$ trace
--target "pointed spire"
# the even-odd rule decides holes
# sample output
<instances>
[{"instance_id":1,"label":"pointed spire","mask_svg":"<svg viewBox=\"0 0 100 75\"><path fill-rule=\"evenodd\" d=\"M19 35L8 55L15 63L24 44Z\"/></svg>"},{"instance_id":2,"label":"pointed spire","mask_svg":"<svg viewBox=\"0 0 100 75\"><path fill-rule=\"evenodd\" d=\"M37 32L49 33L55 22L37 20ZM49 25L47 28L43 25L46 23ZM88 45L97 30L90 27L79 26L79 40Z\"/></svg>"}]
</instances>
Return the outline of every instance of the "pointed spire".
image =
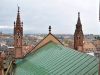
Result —
<instances>
[{"instance_id":1,"label":"pointed spire","mask_svg":"<svg viewBox=\"0 0 100 75\"><path fill-rule=\"evenodd\" d=\"M16 23L17 26L20 25L20 10L19 12L20 7L18 5L18 10Z\"/></svg>"},{"instance_id":2,"label":"pointed spire","mask_svg":"<svg viewBox=\"0 0 100 75\"><path fill-rule=\"evenodd\" d=\"M80 17L80 12L78 12L78 17Z\"/></svg>"},{"instance_id":3,"label":"pointed spire","mask_svg":"<svg viewBox=\"0 0 100 75\"><path fill-rule=\"evenodd\" d=\"M49 33L51 33L51 26L49 26Z\"/></svg>"},{"instance_id":4,"label":"pointed spire","mask_svg":"<svg viewBox=\"0 0 100 75\"><path fill-rule=\"evenodd\" d=\"M78 16L77 25L81 25L80 16L80 12L78 12Z\"/></svg>"}]
</instances>

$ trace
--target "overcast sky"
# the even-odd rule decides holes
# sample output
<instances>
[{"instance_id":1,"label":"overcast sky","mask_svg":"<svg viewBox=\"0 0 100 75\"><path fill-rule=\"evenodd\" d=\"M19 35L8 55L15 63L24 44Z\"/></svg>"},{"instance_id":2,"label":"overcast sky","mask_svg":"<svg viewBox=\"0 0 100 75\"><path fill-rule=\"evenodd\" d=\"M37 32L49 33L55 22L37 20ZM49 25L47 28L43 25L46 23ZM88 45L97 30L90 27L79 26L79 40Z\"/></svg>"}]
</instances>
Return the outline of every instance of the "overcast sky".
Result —
<instances>
[{"instance_id":1,"label":"overcast sky","mask_svg":"<svg viewBox=\"0 0 100 75\"><path fill-rule=\"evenodd\" d=\"M99 0L1 0L0 3L0 30L2 30L4 32L13 33L13 26L14 28L13 22L16 21L17 13L18 7L17 9L17 4L19 5L20 9L21 22L22 20L23 22L24 29L24 33L40 33L40 34L44 33L48 33L48 28L50 24L52 28L52 33L55 34L74 34L75 28L76 28L75 26L77 22L78 14L79 11L80 13L80 17L82 25L84 35L85 34L100 34L100 30L99 15Z\"/></svg>"}]
</instances>

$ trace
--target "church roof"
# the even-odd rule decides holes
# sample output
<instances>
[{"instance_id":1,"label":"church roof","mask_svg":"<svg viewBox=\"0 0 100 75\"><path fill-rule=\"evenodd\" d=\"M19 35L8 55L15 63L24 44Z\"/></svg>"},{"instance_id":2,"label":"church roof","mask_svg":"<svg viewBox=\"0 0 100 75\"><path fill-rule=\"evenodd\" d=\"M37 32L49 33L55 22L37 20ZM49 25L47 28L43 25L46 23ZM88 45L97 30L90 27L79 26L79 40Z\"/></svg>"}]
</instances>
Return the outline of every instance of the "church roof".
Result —
<instances>
[{"instance_id":1,"label":"church roof","mask_svg":"<svg viewBox=\"0 0 100 75\"><path fill-rule=\"evenodd\" d=\"M16 69L15 67L14 75L98 75L98 65L99 59L93 56L80 52L77 51L70 48L64 46L60 44L55 43L51 41L48 42L48 43L34 51L27 55L22 59L18 60L16 63Z\"/></svg>"},{"instance_id":2,"label":"church roof","mask_svg":"<svg viewBox=\"0 0 100 75\"><path fill-rule=\"evenodd\" d=\"M64 45L62 44L63 43L59 41L51 32L51 26L49 26L49 31L48 35L37 44L29 53L34 51L43 46L49 42L52 41L58 44Z\"/></svg>"},{"instance_id":3,"label":"church roof","mask_svg":"<svg viewBox=\"0 0 100 75\"><path fill-rule=\"evenodd\" d=\"M33 51L39 48L44 45L50 41L52 41L58 44L62 44L63 45L53 34L50 33L42 40L34 47L32 51Z\"/></svg>"}]
</instances>

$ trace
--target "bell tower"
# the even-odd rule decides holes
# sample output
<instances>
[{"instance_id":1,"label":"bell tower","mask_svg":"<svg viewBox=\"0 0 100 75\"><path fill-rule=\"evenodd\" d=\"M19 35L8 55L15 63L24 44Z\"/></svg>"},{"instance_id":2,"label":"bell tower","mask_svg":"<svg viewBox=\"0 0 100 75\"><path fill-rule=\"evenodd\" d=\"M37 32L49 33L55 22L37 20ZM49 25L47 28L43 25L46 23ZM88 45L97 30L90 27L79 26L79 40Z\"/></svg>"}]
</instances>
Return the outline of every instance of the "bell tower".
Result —
<instances>
[{"instance_id":1,"label":"bell tower","mask_svg":"<svg viewBox=\"0 0 100 75\"><path fill-rule=\"evenodd\" d=\"M22 46L23 32L23 22L20 21L20 14L19 7L18 5L18 10L16 22L14 22L14 57L17 58L22 58L23 57L22 50Z\"/></svg>"},{"instance_id":2,"label":"bell tower","mask_svg":"<svg viewBox=\"0 0 100 75\"><path fill-rule=\"evenodd\" d=\"M74 35L74 49L79 51L83 52L83 41L84 35L82 30L82 26L80 18L80 12L78 12L78 18L76 26L76 29Z\"/></svg>"}]
</instances>

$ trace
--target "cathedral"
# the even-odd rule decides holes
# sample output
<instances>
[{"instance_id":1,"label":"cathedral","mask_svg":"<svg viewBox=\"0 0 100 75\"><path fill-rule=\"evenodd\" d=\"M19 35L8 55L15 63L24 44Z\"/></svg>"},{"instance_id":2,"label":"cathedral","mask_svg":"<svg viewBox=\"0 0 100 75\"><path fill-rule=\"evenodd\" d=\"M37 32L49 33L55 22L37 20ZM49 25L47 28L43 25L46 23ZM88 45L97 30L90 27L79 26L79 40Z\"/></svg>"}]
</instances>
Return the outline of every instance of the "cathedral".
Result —
<instances>
[{"instance_id":1,"label":"cathedral","mask_svg":"<svg viewBox=\"0 0 100 75\"><path fill-rule=\"evenodd\" d=\"M23 35L23 22L21 22L20 17L20 13L19 8L18 6L17 18L15 23L14 21L14 57L13 59L10 63L6 73L4 74L7 75L98 75L98 69L99 59L96 57L94 57L83 52L83 43L84 35L82 30L82 26L80 18L80 14L78 11L78 18L74 35L74 49L72 49L63 45L63 43L58 40L53 34L51 30L51 26L49 26L49 31L46 37L39 42L31 51L24 56L23 53L23 47L22 43ZM0 58L0 75L4 75L3 69L3 63L1 57Z\"/></svg>"}]
</instances>

